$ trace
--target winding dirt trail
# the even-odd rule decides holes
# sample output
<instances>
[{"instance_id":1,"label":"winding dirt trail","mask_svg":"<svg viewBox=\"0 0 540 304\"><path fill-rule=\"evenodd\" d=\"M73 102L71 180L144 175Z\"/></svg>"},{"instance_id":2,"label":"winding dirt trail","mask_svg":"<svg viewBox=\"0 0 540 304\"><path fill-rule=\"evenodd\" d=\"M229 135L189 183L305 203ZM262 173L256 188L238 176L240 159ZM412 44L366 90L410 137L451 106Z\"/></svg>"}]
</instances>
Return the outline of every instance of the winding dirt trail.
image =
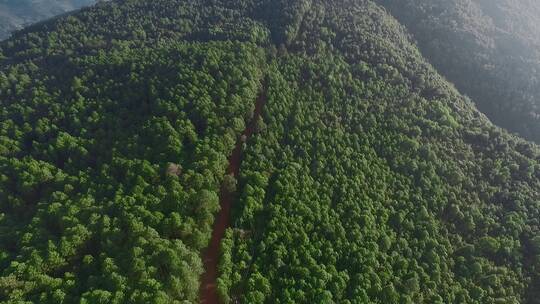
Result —
<instances>
[{"instance_id":1,"label":"winding dirt trail","mask_svg":"<svg viewBox=\"0 0 540 304\"><path fill-rule=\"evenodd\" d=\"M209 246L205 251L203 257L203 263L205 268L205 272L202 277L200 288L200 304L215 304L220 303L217 291L218 266L220 255L220 245L226 230L230 226L232 205L234 201L236 193L231 193L225 190L223 185L220 192L220 204L221 208L215 219L214 226ZM229 165L226 174L234 175L235 179L238 175L242 159L242 146L243 142L241 138L249 139L255 131L257 121L261 114L266 101L266 97L263 91L257 98L253 117L238 140L234 149L229 159Z\"/></svg>"}]
</instances>

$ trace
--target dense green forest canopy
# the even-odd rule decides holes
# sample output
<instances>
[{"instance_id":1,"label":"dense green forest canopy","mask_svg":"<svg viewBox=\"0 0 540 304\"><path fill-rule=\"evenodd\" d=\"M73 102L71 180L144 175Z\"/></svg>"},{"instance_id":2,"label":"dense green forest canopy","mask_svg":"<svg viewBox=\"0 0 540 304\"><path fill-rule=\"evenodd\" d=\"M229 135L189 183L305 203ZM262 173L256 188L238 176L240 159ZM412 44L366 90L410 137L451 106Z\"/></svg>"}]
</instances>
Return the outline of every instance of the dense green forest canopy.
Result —
<instances>
[{"instance_id":1,"label":"dense green forest canopy","mask_svg":"<svg viewBox=\"0 0 540 304\"><path fill-rule=\"evenodd\" d=\"M21 29L25 26L48 18L86 6L90 5L96 2L96 0L0 0L0 40L7 38L13 31Z\"/></svg>"},{"instance_id":2,"label":"dense green forest canopy","mask_svg":"<svg viewBox=\"0 0 540 304\"><path fill-rule=\"evenodd\" d=\"M438 70L458 87L464 93L470 96L478 106L494 123L533 141L540 142L540 1L531 0L376 0L386 7L414 36L422 52Z\"/></svg>"},{"instance_id":3,"label":"dense green forest canopy","mask_svg":"<svg viewBox=\"0 0 540 304\"><path fill-rule=\"evenodd\" d=\"M116 0L26 28L0 44L0 303L197 303L200 276L204 267L201 254L209 241L215 214L219 211L219 187L223 183L227 159L251 117L258 94L268 99L254 136L244 143L244 157L240 170L232 222L223 241L218 288L223 303L507 303L538 303L540 280L540 148L495 126L425 60L410 35L383 7L369 0Z\"/></svg>"}]
</instances>

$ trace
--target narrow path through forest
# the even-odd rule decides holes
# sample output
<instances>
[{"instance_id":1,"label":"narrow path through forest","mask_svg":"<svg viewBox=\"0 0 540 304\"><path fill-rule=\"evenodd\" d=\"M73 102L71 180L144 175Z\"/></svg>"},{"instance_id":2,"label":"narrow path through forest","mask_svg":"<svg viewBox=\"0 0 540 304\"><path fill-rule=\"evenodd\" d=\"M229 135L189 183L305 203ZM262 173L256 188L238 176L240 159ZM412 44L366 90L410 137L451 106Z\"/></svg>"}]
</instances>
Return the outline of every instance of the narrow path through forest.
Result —
<instances>
[{"instance_id":1,"label":"narrow path through forest","mask_svg":"<svg viewBox=\"0 0 540 304\"><path fill-rule=\"evenodd\" d=\"M235 199L236 193L231 193L222 186L220 193L220 210L215 219L214 226L209 246L204 253L203 258L203 263L205 270L201 280L200 293L200 304L215 304L220 303L217 292L217 279L219 275L218 266L220 255L220 245L226 230L230 226L232 205ZM264 106L266 102L266 98L264 90L257 98L253 117L238 140L234 149L229 159L229 165L226 174L232 175L236 178L238 175L242 159L242 148L243 142L251 137L255 131L257 121L261 114Z\"/></svg>"}]
</instances>

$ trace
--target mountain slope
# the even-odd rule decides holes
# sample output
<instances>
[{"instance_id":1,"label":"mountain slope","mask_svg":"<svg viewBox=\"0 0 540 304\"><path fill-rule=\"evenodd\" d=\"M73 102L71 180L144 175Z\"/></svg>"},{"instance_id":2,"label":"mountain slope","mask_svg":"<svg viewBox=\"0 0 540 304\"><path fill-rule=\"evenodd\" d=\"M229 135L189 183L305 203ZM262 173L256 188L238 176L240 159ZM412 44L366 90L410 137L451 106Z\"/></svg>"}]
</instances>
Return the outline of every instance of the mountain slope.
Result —
<instances>
[{"instance_id":1,"label":"mountain slope","mask_svg":"<svg viewBox=\"0 0 540 304\"><path fill-rule=\"evenodd\" d=\"M408 28L417 40L422 52L438 70L457 86L462 92L470 96L477 104L480 110L488 116L494 123L531 140L540 142L540 87L538 83L540 67L540 5L539 1L489 0L418 1L414 0L377 0L383 5L401 22Z\"/></svg>"},{"instance_id":2,"label":"mountain slope","mask_svg":"<svg viewBox=\"0 0 540 304\"><path fill-rule=\"evenodd\" d=\"M96 303L110 297L117 303L161 301L169 302L175 299L195 299L202 268L199 253L207 244L215 211L219 209L217 193L229 153L258 92L257 52L251 46L231 43L187 44L178 43L152 50L116 52L87 57L64 65L55 65L58 75L50 73L41 78L34 73L31 82L3 82L2 104L6 115L2 117L1 197L3 214L1 241L4 249L1 263L6 282L13 281L0 292L3 300L18 296L43 303L78 302ZM30 129L22 130L15 113L19 113ZM20 80L29 77L19 71Z\"/></svg>"},{"instance_id":3,"label":"mountain slope","mask_svg":"<svg viewBox=\"0 0 540 304\"><path fill-rule=\"evenodd\" d=\"M264 132L249 146L243 168L245 185L238 208L237 222L226 241L222 283L223 292L246 303L492 303L535 303L539 268L529 269L532 256L526 230L538 235L538 150L495 129L423 61L397 24L376 6L360 1L326 3L313 1L290 48L304 55L290 54L279 59L271 72ZM525 167L537 173L523 175Z\"/></svg>"},{"instance_id":4,"label":"mountain slope","mask_svg":"<svg viewBox=\"0 0 540 304\"><path fill-rule=\"evenodd\" d=\"M221 243L218 290L223 302L278 303L536 303L540 271L540 149L494 126L425 61L403 27L374 2L361 0L317 1L179 1L124 0L111 2L27 28L0 44L0 263L0 301L52 303L196 303L201 275L207 266L201 257L210 240L214 218L219 211L220 185L236 192L231 224ZM245 141L237 184L226 172L227 161L237 141ZM240 135L253 116L255 99L262 93L268 100L251 139Z\"/></svg>"},{"instance_id":5,"label":"mountain slope","mask_svg":"<svg viewBox=\"0 0 540 304\"><path fill-rule=\"evenodd\" d=\"M21 29L24 26L33 23L67 12L95 3L95 0L42 0L38 1L22 0L2 0L0 3L0 40L7 38L13 31Z\"/></svg>"}]
</instances>

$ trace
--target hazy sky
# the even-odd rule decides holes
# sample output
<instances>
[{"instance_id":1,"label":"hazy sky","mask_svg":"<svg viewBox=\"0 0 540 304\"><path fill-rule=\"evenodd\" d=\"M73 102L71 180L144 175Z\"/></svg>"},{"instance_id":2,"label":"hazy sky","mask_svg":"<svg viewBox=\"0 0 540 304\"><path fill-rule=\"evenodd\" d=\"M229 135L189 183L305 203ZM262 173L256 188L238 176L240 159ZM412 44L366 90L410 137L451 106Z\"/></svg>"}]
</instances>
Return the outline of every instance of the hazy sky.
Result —
<instances>
[{"instance_id":1,"label":"hazy sky","mask_svg":"<svg viewBox=\"0 0 540 304\"><path fill-rule=\"evenodd\" d=\"M10 33L25 26L51 17L60 14L85 6L90 5L96 2L96 0L0 0L0 39L8 38Z\"/></svg>"}]
</instances>

